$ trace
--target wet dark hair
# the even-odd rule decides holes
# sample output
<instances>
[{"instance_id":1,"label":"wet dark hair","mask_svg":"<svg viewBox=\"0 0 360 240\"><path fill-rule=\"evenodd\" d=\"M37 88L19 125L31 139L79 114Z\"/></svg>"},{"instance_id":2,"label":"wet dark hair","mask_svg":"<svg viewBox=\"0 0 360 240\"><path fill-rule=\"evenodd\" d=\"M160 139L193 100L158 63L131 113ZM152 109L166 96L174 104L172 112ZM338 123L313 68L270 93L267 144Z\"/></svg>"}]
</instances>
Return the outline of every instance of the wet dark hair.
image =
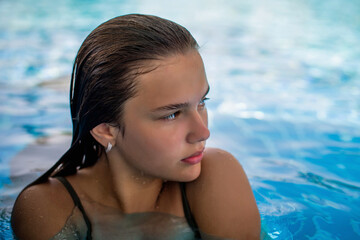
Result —
<instances>
[{"instance_id":1,"label":"wet dark hair","mask_svg":"<svg viewBox=\"0 0 360 240\"><path fill-rule=\"evenodd\" d=\"M90 134L90 130L102 123L116 124L124 134L125 128L122 122L123 107L125 102L136 94L136 77L143 73L147 62L174 54L184 54L190 50L198 48L198 44L187 29L171 21L154 16L134 14L114 18L102 24L92 31L82 44L79 50L74 63L70 89L70 103L73 126L73 135L71 147L59 160L59 161L32 184L44 182L51 176L64 176L74 174L79 169L94 165L104 149Z\"/></svg>"}]
</instances>

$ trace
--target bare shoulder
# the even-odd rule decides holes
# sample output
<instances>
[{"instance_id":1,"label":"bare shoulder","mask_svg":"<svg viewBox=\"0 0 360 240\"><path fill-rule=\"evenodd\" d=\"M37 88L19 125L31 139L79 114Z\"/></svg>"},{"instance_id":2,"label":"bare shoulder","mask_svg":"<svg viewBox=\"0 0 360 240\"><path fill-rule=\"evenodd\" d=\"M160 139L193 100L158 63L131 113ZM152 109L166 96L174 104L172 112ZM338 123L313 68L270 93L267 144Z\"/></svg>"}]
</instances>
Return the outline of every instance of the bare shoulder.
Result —
<instances>
[{"instance_id":1,"label":"bare shoulder","mask_svg":"<svg viewBox=\"0 0 360 240\"><path fill-rule=\"evenodd\" d=\"M31 186L25 189L18 197L13 208L11 220L11 225L16 236L20 239L49 239L62 229L74 206L70 197L66 190L61 183L54 179L50 179L45 183Z\"/></svg>"},{"instance_id":2,"label":"bare shoulder","mask_svg":"<svg viewBox=\"0 0 360 240\"><path fill-rule=\"evenodd\" d=\"M206 233L217 236L233 239L259 239L260 233L260 216L253 193L246 175L238 160L232 155L224 150L212 148L208 148L205 152L200 177L194 181L188 184L187 192L192 211L199 225L200 229Z\"/></svg>"}]
</instances>

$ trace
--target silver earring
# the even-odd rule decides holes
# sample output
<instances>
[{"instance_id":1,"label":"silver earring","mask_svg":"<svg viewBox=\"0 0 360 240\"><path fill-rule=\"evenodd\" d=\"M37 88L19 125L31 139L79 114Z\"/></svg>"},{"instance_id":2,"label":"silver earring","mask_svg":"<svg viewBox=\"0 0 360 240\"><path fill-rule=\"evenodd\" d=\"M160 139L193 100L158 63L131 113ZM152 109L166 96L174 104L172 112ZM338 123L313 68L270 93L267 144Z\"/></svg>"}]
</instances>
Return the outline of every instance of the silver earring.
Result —
<instances>
[{"instance_id":1,"label":"silver earring","mask_svg":"<svg viewBox=\"0 0 360 240\"><path fill-rule=\"evenodd\" d=\"M111 143L109 142L105 151L106 151L107 154L112 148L113 147Z\"/></svg>"}]
</instances>

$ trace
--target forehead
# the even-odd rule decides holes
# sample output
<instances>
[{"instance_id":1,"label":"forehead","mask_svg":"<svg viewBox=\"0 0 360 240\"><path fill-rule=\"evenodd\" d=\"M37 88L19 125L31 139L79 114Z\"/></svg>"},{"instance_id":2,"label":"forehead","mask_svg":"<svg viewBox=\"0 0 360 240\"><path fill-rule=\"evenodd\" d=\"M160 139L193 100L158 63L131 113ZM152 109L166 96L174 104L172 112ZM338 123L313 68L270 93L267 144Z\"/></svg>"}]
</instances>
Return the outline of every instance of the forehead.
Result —
<instances>
[{"instance_id":1,"label":"forehead","mask_svg":"<svg viewBox=\"0 0 360 240\"><path fill-rule=\"evenodd\" d=\"M196 99L202 96L207 89L208 85L202 59L200 55L195 49L184 54L179 54L173 55L157 60L152 61L149 63L149 67L155 69L147 73L143 74L138 77L137 90L137 95L130 102L140 103L148 107L157 107L171 103L188 102Z\"/></svg>"}]
</instances>

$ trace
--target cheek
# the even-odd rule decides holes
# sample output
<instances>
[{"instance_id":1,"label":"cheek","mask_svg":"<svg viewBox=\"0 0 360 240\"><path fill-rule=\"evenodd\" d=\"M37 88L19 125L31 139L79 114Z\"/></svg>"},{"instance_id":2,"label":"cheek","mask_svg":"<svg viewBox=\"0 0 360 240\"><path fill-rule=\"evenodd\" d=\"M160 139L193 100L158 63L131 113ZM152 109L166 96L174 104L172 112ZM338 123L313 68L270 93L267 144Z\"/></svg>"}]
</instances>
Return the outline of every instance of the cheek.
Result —
<instances>
[{"instance_id":1,"label":"cheek","mask_svg":"<svg viewBox=\"0 0 360 240\"><path fill-rule=\"evenodd\" d=\"M128 148L133 148L137 153L141 154L145 154L149 157L157 157L161 158L161 156L168 157L178 157L181 153L181 149L185 142L186 132L184 128L181 124L170 124L166 123L162 125L161 123L159 124L136 124L138 127L130 129L125 137L126 144Z\"/></svg>"}]
</instances>

